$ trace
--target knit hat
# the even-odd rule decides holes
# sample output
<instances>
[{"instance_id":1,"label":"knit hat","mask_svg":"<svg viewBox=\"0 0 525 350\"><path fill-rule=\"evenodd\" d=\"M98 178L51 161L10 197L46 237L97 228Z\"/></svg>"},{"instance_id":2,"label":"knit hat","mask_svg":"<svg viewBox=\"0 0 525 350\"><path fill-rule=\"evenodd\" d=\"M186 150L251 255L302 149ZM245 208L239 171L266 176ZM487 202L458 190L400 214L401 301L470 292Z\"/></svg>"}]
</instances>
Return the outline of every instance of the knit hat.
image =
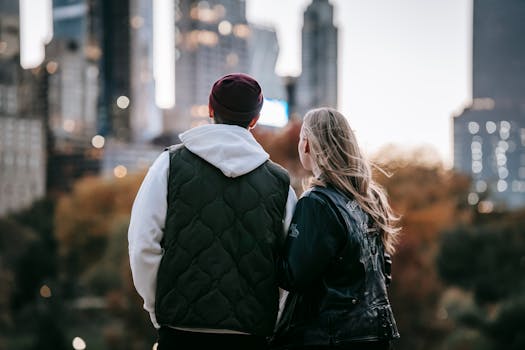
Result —
<instances>
[{"instance_id":1,"label":"knit hat","mask_svg":"<svg viewBox=\"0 0 525 350\"><path fill-rule=\"evenodd\" d=\"M263 103L263 96L261 87L255 79L248 75L240 73L227 74L215 82L211 90L209 97L209 104L218 115L225 121L236 123L245 123L249 122L260 113Z\"/></svg>"}]
</instances>

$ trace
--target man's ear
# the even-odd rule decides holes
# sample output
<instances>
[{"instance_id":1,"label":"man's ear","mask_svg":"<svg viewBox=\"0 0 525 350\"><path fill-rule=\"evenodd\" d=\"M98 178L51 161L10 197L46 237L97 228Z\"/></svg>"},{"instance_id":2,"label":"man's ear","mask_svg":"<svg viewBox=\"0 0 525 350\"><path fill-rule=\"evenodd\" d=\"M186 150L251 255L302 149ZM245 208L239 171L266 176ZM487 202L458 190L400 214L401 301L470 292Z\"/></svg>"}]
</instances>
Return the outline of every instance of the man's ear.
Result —
<instances>
[{"instance_id":1,"label":"man's ear","mask_svg":"<svg viewBox=\"0 0 525 350\"><path fill-rule=\"evenodd\" d=\"M213 119L214 117L214 111L210 104L208 106L209 113L209 117Z\"/></svg>"},{"instance_id":2,"label":"man's ear","mask_svg":"<svg viewBox=\"0 0 525 350\"><path fill-rule=\"evenodd\" d=\"M250 130L254 128L260 116L261 115L257 115L257 116L253 118L248 126L248 130Z\"/></svg>"},{"instance_id":3,"label":"man's ear","mask_svg":"<svg viewBox=\"0 0 525 350\"><path fill-rule=\"evenodd\" d=\"M304 145L305 150L304 148L304 153L308 154L309 152L310 154L309 143L309 142L307 138L306 137L305 147Z\"/></svg>"}]
</instances>

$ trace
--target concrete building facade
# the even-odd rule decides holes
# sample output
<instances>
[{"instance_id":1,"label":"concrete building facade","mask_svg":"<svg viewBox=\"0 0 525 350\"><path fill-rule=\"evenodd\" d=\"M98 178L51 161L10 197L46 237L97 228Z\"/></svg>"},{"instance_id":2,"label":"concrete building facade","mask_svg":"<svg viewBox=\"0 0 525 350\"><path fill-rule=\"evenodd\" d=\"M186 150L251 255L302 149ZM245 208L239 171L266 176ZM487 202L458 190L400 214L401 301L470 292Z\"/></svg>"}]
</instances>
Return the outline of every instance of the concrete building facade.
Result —
<instances>
[{"instance_id":1,"label":"concrete building facade","mask_svg":"<svg viewBox=\"0 0 525 350\"><path fill-rule=\"evenodd\" d=\"M304 13L304 18L302 32L302 71L297 83L297 96L298 112L302 115L310 108L325 106L334 108L338 108L338 30L334 23L334 6L327 0L313 0Z\"/></svg>"},{"instance_id":2,"label":"concrete building facade","mask_svg":"<svg viewBox=\"0 0 525 350\"><path fill-rule=\"evenodd\" d=\"M474 0L473 38L473 104L453 119L454 131L454 168L458 171L470 175L473 181L472 190L468 198L470 205L477 205L480 211L487 211L525 207L525 46L522 41L525 34L525 2L518 0L509 0L503 4L490 0Z\"/></svg>"}]
</instances>

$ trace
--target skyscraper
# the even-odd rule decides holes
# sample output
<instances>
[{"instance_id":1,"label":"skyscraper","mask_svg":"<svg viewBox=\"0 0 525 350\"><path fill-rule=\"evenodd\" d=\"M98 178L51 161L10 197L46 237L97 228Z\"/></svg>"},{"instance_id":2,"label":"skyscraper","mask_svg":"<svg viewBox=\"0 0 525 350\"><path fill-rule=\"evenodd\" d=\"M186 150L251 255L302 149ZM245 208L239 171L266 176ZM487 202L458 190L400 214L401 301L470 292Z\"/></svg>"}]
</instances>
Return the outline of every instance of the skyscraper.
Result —
<instances>
[{"instance_id":1,"label":"skyscraper","mask_svg":"<svg viewBox=\"0 0 525 350\"><path fill-rule=\"evenodd\" d=\"M101 101L98 126L100 135L112 137L128 142L131 138L131 117L130 113L133 102L130 98L131 94L131 43L130 0L109 1L97 0L100 11L102 28L100 41L102 50L101 64L102 82Z\"/></svg>"},{"instance_id":2,"label":"skyscraper","mask_svg":"<svg viewBox=\"0 0 525 350\"><path fill-rule=\"evenodd\" d=\"M208 97L212 84L222 75L233 72L248 72L248 42L251 32L245 17L245 0L211 0L207 1L187 0L179 0L176 9L176 80L176 105L174 110L167 113L166 124L168 129L180 131L199 124L208 123Z\"/></svg>"},{"instance_id":3,"label":"skyscraper","mask_svg":"<svg viewBox=\"0 0 525 350\"><path fill-rule=\"evenodd\" d=\"M249 61L249 68L248 72L258 80L262 88L265 98L277 99L286 100L286 93L282 79L275 72L275 68L279 53L279 45L276 32L273 28L263 26L250 24L250 30L251 34L248 41Z\"/></svg>"},{"instance_id":4,"label":"skyscraper","mask_svg":"<svg viewBox=\"0 0 525 350\"><path fill-rule=\"evenodd\" d=\"M49 91L50 127L54 137L56 147L60 152L73 147L84 147L97 132L97 107L99 92L98 81L100 50L94 42L93 34L89 30L89 3L85 0L55 0L53 4L53 17L54 35L53 39L46 49L46 68L49 74Z\"/></svg>"},{"instance_id":5,"label":"skyscraper","mask_svg":"<svg viewBox=\"0 0 525 350\"><path fill-rule=\"evenodd\" d=\"M19 42L20 38L19 10L17 1L0 2L0 216L30 206L34 200L43 197L45 193L46 141L44 132L47 106L45 97L46 83L46 77L42 68L27 70L22 69L19 62L20 50Z\"/></svg>"},{"instance_id":6,"label":"skyscraper","mask_svg":"<svg viewBox=\"0 0 525 350\"><path fill-rule=\"evenodd\" d=\"M136 142L145 142L160 134L163 130L163 125L162 114L155 102L155 84L153 76L153 9L151 0L130 0L131 49L131 77L130 116L131 120L130 124L132 132L132 140Z\"/></svg>"},{"instance_id":7,"label":"skyscraper","mask_svg":"<svg viewBox=\"0 0 525 350\"><path fill-rule=\"evenodd\" d=\"M333 15L334 9L328 0L313 0L304 13L304 19L302 31L302 72L297 83L297 96L298 110L302 115L308 108L325 106L337 108L338 80L338 31L333 22Z\"/></svg>"},{"instance_id":8,"label":"skyscraper","mask_svg":"<svg viewBox=\"0 0 525 350\"><path fill-rule=\"evenodd\" d=\"M49 134L50 144L48 148L48 176L47 189L51 193L69 190L76 179L87 174L97 173L99 169L99 155L91 144L91 140L99 132L100 114L99 108L101 61L102 50L99 39L100 29L100 18L96 0L54 0L53 5L53 38L46 48L46 58L43 64L48 76Z\"/></svg>"},{"instance_id":9,"label":"skyscraper","mask_svg":"<svg viewBox=\"0 0 525 350\"><path fill-rule=\"evenodd\" d=\"M482 212L500 208L515 208L525 206L525 47L522 40L525 35L525 2L518 0L510 0L503 3L490 0L474 0L473 40L473 104L460 115L454 118L454 166L456 170L471 175L473 182L472 192L469 196L469 203L478 206Z\"/></svg>"},{"instance_id":10,"label":"skyscraper","mask_svg":"<svg viewBox=\"0 0 525 350\"><path fill-rule=\"evenodd\" d=\"M508 109L514 106L520 107L525 104L525 45L523 45L523 35L525 31L525 5L523 1L517 0L510 0L503 2L491 0L474 0L473 41L473 98L493 98L497 105Z\"/></svg>"}]
</instances>

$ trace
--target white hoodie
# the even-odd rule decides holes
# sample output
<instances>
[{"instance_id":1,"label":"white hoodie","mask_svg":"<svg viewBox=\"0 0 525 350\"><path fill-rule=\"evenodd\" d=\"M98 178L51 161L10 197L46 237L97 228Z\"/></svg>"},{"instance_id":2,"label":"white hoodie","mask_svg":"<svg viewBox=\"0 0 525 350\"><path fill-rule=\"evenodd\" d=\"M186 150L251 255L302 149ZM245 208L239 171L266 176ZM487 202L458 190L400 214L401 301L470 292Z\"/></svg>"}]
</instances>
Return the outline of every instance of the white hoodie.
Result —
<instances>
[{"instance_id":1,"label":"white hoodie","mask_svg":"<svg viewBox=\"0 0 525 350\"><path fill-rule=\"evenodd\" d=\"M150 168L138 192L133 205L128 233L130 262L134 284L137 291L144 301L144 309L149 312L151 320L155 328L159 328L155 315L155 298L157 273L163 253L160 243L163 237L167 206L167 193L169 166L169 152L165 151L156 160ZM183 145L190 151L221 170L226 176L234 178L250 172L258 167L269 159L268 155L247 129L237 126L221 124L211 124L192 129L179 135ZM295 193L290 186L286 208L286 215L283 219L283 235L287 232L297 200ZM199 329L199 331L212 331Z\"/></svg>"}]
</instances>

